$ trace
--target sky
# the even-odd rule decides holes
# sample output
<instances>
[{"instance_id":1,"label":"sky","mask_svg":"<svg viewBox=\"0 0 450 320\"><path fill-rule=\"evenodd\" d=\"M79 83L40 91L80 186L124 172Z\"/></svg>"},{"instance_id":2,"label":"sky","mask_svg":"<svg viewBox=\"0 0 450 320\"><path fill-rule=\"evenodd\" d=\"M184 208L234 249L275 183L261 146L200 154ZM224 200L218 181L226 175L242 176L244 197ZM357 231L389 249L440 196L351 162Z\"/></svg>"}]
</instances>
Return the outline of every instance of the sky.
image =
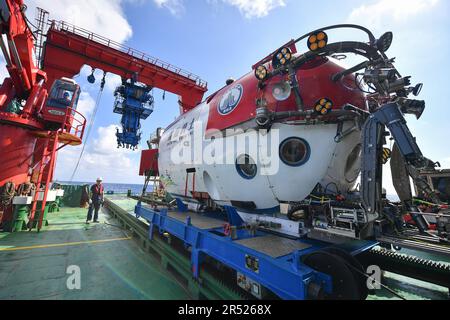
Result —
<instances>
[{"instance_id":1,"label":"sky","mask_svg":"<svg viewBox=\"0 0 450 320\"><path fill-rule=\"evenodd\" d=\"M357 23L369 28L377 37L388 31L394 32L394 42L387 55L397 57L396 66L402 75L411 75L413 83L424 82L424 88L419 98L427 102L426 112L418 122L412 115L407 117L410 128L426 156L450 168L450 115L445 95L448 89L449 59L450 1L443 0L316 0L149 0L26 0L28 6L27 15L34 19L36 6L49 10L51 19L64 20L142 51L195 73L208 82L209 95L224 85L228 77L238 78L250 71L252 65L287 41L324 26L341 23ZM98 176L103 176L105 182L120 183L143 183L143 178L138 176L140 152L117 148L115 132L120 123L120 116L112 112L114 99L112 93L121 80L113 75L108 75L106 88L102 96L91 135L86 143L86 149L74 181L93 181ZM176 96L167 93L164 101L162 91L155 90L155 112L142 124L143 136L140 149L145 148L147 138L159 127L164 127L171 123L179 114ZM91 68L85 66L76 78L83 91L78 110L91 117L99 89L99 81L92 85L85 80ZM82 147L67 147L59 152L55 176L58 181L66 181L70 178ZM337 40L354 39L363 40L358 32L336 33ZM392 183L386 181L388 193L393 191ZM7 74L3 65L0 69L0 78ZM101 77L100 69L96 74L98 81Z\"/></svg>"}]
</instances>

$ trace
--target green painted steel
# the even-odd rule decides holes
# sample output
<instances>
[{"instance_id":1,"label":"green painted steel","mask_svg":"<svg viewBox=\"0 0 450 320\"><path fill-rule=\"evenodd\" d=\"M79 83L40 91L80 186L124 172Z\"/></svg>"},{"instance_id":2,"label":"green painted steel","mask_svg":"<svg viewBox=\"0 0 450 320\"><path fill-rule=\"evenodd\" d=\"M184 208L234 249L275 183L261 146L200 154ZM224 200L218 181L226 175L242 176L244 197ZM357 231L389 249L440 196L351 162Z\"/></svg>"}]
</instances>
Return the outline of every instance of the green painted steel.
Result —
<instances>
[{"instance_id":1,"label":"green painted steel","mask_svg":"<svg viewBox=\"0 0 450 320\"><path fill-rule=\"evenodd\" d=\"M58 212L60 211L61 203L61 198L63 197L57 196L55 200L51 205L49 208L49 212L51 213Z\"/></svg>"},{"instance_id":2,"label":"green painted steel","mask_svg":"<svg viewBox=\"0 0 450 320\"><path fill-rule=\"evenodd\" d=\"M47 226L49 225L48 218L49 211L52 206L53 206L54 202L46 202L45 208L43 213L41 212L43 203L39 201L37 204L36 209L37 207L33 223L33 228L36 228L39 222L41 214L43 214L43 217L42 222L43 220L42 227Z\"/></svg>"},{"instance_id":3,"label":"green painted steel","mask_svg":"<svg viewBox=\"0 0 450 320\"><path fill-rule=\"evenodd\" d=\"M16 205L14 209L14 220L12 228L12 232L16 232L21 231L26 229L26 225L28 213L29 213L29 209L28 205Z\"/></svg>"},{"instance_id":4,"label":"green painted steel","mask_svg":"<svg viewBox=\"0 0 450 320\"><path fill-rule=\"evenodd\" d=\"M83 200L83 196L88 192L89 186L87 185L60 185L60 186L64 191L64 195L61 199L60 202L60 206L63 207L79 207L83 205L82 200Z\"/></svg>"}]
</instances>

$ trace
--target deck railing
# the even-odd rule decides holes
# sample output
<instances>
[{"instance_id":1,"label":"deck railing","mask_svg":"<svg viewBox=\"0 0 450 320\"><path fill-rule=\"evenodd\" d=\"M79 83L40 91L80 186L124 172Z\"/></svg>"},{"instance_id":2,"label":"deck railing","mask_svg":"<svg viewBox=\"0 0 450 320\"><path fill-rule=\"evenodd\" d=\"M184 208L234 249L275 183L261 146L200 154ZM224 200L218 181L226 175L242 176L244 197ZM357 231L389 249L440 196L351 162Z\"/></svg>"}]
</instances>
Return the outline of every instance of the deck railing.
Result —
<instances>
[{"instance_id":1,"label":"deck railing","mask_svg":"<svg viewBox=\"0 0 450 320\"><path fill-rule=\"evenodd\" d=\"M62 131L73 135L78 138L82 141L83 138L86 125L86 119L81 113L74 109L69 107L67 109L64 121L62 125Z\"/></svg>"}]
</instances>

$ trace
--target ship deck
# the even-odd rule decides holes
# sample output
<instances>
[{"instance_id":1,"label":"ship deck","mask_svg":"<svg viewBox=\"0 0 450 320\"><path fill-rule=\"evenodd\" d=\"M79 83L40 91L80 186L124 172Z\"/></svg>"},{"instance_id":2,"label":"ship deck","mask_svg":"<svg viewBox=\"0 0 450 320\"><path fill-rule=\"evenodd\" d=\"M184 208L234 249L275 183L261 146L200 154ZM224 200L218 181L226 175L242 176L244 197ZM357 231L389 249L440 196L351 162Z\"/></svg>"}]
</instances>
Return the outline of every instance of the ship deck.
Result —
<instances>
[{"instance_id":1,"label":"ship deck","mask_svg":"<svg viewBox=\"0 0 450 320\"><path fill-rule=\"evenodd\" d=\"M133 239L129 231L122 228L119 222L102 209L100 216L100 224L85 225L86 208L62 208L59 212L49 214L49 226L42 229L40 233L34 232L0 233L0 299L58 299L65 300L82 299L116 299L120 300L155 299L190 299L191 295L184 284L161 266L160 261L141 247L139 243ZM448 289L390 273L385 271L383 283L407 299L448 299ZM81 290L68 290L67 283L70 275L67 271L69 266L78 266L80 270ZM125 211L132 214L136 201L120 196L111 196L108 198ZM370 300L398 299L386 290L380 290L369 296ZM259 246L255 243L248 243L249 246Z\"/></svg>"},{"instance_id":2,"label":"ship deck","mask_svg":"<svg viewBox=\"0 0 450 320\"><path fill-rule=\"evenodd\" d=\"M81 208L61 208L60 212L49 214L49 226L42 229L40 233L35 232L0 233L0 299L121 299L163 299L189 299L189 293L170 274L160 267L155 258L143 250L119 225L117 221L112 219L103 209L98 224L85 225L87 209ZM69 266L79 266L81 290L68 290L67 283L69 276L67 270Z\"/></svg>"}]
</instances>

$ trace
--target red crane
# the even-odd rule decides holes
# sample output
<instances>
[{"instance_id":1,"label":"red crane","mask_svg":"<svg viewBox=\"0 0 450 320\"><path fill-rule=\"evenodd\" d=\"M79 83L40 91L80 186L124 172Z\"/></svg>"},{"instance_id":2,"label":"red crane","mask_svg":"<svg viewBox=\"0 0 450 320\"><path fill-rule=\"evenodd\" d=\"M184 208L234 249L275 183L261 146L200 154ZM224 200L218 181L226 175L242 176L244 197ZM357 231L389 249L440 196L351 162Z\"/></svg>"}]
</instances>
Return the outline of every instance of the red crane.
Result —
<instances>
[{"instance_id":1,"label":"red crane","mask_svg":"<svg viewBox=\"0 0 450 320\"><path fill-rule=\"evenodd\" d=\"M5 0L0 2L0 33L6 36L7 43L1 37L0 44L10 77L6 78L0 88L0 147L2 153L0 164L0 186L2 190L0 208L3 212L2 223L12 218L12 210L11 199L19 185L32 182L36 184L37 190L34 197L29 220L33 223L38 199L42 200L38 226L40 231L47 196L55 165L57 151L68 145L77 145L82 143L86 121L84 117L75 110L81 89L71 78L79 73L82 66L87 65L105 72L119 75L124 79L133 79L153 88L157 88L179 95L182 113L188 111L201 102L208 85L197 76L146 54L67 23L51 21L42 50L42 56L38 56L39 61L35 61L33 54L35 47L35 36L28 24L25 14L26 7L23 0ZM37 192L45 185L43 192ZM40 25L45 26L45 22L41 21ZM40 34L44 35L41 29Z\"/></svg>"},{"instance_id":2,"label":"red crane","mask_svg":"<svg viewBox=\"0 0 450 320\"><path fill-rule=\"evenodd\" d=\"M79 73L82 65L88 65L94 68L118 75L125 79L129 79L138 74L137 81L152 87L176 94L181 97L180 104L185 112L193 108L201 102L207 89L207 83L194 74L174 66L144 53L65 22L58 21L52 21L47 34L44 51L43 68L47 74L49 83L56 79L63 77L71 78Z\"/></svg>"}]
</instances>

